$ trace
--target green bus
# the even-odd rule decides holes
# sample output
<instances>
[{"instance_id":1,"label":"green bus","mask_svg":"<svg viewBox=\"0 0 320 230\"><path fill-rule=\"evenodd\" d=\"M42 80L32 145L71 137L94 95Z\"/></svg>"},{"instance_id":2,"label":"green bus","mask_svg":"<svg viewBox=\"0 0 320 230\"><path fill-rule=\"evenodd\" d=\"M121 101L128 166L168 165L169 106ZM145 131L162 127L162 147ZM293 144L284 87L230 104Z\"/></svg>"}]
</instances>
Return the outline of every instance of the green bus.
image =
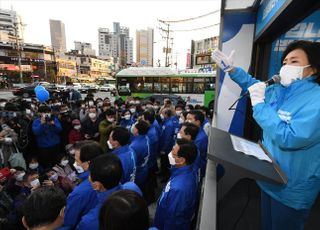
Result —
<instances>
[{"instance_id":1,"label":"green bus","mask_svg":"<svg viewBox=\"0 0 320 230\"><path fill-rule=\"evenodd\" d=\"M215 95L215 84L216 72L202 73L194 70L177 71L167 67L132 67L119 71L116 75L116 81L118 93L124 100L128 96L138 97L143 98L157 94L174 95L181 96L187 103L195 105L196 104L204 105L208 107L213 107Z\"/></svg>"}]
</instances>

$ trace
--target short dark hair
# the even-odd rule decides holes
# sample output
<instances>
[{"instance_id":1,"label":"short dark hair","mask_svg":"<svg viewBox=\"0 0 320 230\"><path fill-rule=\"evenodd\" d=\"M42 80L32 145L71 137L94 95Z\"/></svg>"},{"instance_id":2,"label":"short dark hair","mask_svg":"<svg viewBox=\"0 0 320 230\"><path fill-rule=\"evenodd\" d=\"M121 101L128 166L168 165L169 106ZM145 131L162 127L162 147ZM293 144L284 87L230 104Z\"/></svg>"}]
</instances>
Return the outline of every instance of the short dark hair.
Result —
<instances>
[{"instance_id":1,"label":"short dark hair","mask_svg":"<svg viewBox=\"0 0 320 230\"><path fill-rule=\"evenodd\" d=\"M135 124L135 128L137 128L139 136L140 135L145 135L147 134L149 129L149 125L146 121L140 120Z\"/></svg>"},{"instance_id":2,"label":"short dark hair","mask_svg":"<svg viewBox=\"0 0 320 230\"><path fill-rule=\"evenodd\" d=\"M183 127L185 127L184 132L186 135L190 135L192 140L195 140L197 135L199 131L199 127L192 123L186 122L187 123L183 123L182 126Z\"/></svg>"},{"instance_id":3,"label":"short dark hair","mask_svg":"<svg viewBox=\"0 0 320 230\"><path fill-rule=\"evenodd\" d=\"M204 114L199 110L192 110L188 113L194 116L195 120L201 121L200 122L201 126L202 125L204 121Z\"/></svg>"},{"instance_id":4,"label":"short dark hair","mask_svg":"<svg viewBox=\"0 0 320 230\"><path fill-rule=\"evenodd\" d=\"M114 109L110 108L106 110L105 115L108 116L116 115L116 111Z\"/></svg>"},{"instance_id":5,"label":"short dark hair","mask_svg":"<svg viewBox=\"0 0 320 230\"><path fill-rule=\"evenodd\" d=\"M194 110L194 106L192 104L188 104L185 106L189 107L190 110Z\"/></svg>"},{"instance_id":6,"label":"short dark hair","mask_svg":"<svg viewBox=\"0 0 320 230\"><path fill-rule=\"evenodd\" d=\"M315 42L302 40L297 40L299 41L294 41L289 44L286 49L283 53L281 59L281 64L282 64L286 56L292 51L297 49L301 49L302 50L306 53L310 66L316 69L316 73L315 74L316 78L315 80L319 85L320 83L320 44L319 42Z\"/></svg>"},{"instance_id":7,"label":"short dark hair","mask_svg":"<svg viewBox=\"0 0 320 230\"><path fill-rule=\"evenodd\" d=\"M83 140L85 141L80 141L76 143L71 147L76 150L80 150L82 146L86 145L87 144L92 142L88 140Z\"/></svg>"},{"instance_id":8,"label":"short dark hair","mask_svg":"<svg viewBox=\"0 0 320 230\"><path fill-rule=\"evenodd\" d=\"M153 109L149 109L143 112L143 116L145 120L149 121L150 124L154 124L153 123L155 119L155 113Z\"/></svg>"},{"instance_id":9,"label":"short dark hair","mask_svg":"<svg viewBox=\"0 0 320 230\"><path fill-rule=\"evenodd\" d=\"M179 146L180 147L178 153L176 154L180 157L181 157L185 158L187 165L191 165L195 160L197 156L197 146L193 143L195 142L184 139L177 139L177 142L176 142Z\"/></svg>"},{"instance_id":10,"label":"short dark hair","mask_svg":"<svg viewBox=\"0 0 320 230\"><path fill-rule=\"evenodd\" d=\"M80 158L81 162L91 161L92 160L96 157L103 154L104 153L102 148L101 147L98 143L94 141L90 141L83 145L80 149Z\"/></svg>"},{"instance_id":11,"label":"short dark hair","mask_svg":"<svg viewBox=\"0 0 320 230\"><path fill-rule=\"evenodd\" d=\"M45 105L41 105L40 107L39 105L38 112L39 113L50 113L51 111L49 107Z\"/></svg>"},{"instance_id":12,"label":"short dark hair","mask_svg":"<svg viewBox=\"0 0 320 230\"><path fill-rule=\"evenodd\" d=\"M133 191L129 190L121 190L112 194L104 203L100 210L99 216L100 230L114 229L121 230L147 230L149 227L149 214L147 205L144 199L137 193Z\"/></svg>"},{"instance_id":13,"label":"short dark hair","mask_svg":"<svg viewBox=\"0 0 320 230\"><path fill-rule=\"evenodd\" d=\"M171 109L170 108L166 108L164 109L163 110L164 114L168 116L169 117L171 117L173 114Z\"/></svg>"},{"instance_id":14,"label":"short dark hair","mask_svg":"<svg viewBox=\"0 0 320 230\"><path fill-rule=\"evenodd\" d=\"M177 104L175 107L175 109L180 108L183 110L184 110L184 105L180 104Z\"/></svg>"},{"instance_id":15,"label":"short dark hair","mask_svg":"<svg viewBox=\"0 0 320 230\"><path fill-rule=\"evenodd\" d=\"M60 188L55 187L51 187L44 186L46 187L41 187L37 189L29 196L24 204L23 213L27 226L31 228L44 226L52 223L56 220L59 215L61 210L66 204L66 197L64 193Z\"/></svg>"},{"instance_id":16,"label":"short dark hair","mask_svg":"<svg viewBox=\"0 0 320 230\"><path fill-rule=\"evenodd\" d=\"M101 183L107 190L111 189L115 187L119 184L122 177L122 172L123 170L122 165L120 160L117 155L111 154L104 154L102 155L97 157L92 160L89 167L90 175L92 182L97 181Z\"/></svg>"},{"instance_id":17,"label":"short dark hair","mask_svg":"<svg viewBox=\"0 0 320 230\"><path fill-rule=\"evenodd\" d=\"M113 128L111 132L112 134L112 139L119 142L120 145L123 146L128 144L130 139L130 135L128 130L126 128L117 126L118 127Z\"/></svg>"}]
</instances>

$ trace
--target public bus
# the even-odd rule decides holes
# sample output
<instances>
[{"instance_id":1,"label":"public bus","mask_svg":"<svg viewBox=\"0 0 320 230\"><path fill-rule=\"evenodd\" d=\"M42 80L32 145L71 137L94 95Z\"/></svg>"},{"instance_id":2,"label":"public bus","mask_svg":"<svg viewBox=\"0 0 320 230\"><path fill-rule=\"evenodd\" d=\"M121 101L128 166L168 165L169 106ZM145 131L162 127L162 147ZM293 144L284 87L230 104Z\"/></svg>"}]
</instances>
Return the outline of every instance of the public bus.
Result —
<instances>
[{"instance_id":1,"label":"public bus","mask_svg":"<svg viewBox=\"0 0 320 230\"><path fill-rule=\"evenodd\" d=\"M130 96L143 98L157 94L175 95L180 96L188 103L193 105L197 104L204 105L213 109L215 93L215 85L216 71L208 72L201 72L194 70L177 71L167 67L132 67L127 69L122 70L116 74L116 77L118 93L123 99L127 96Z\"/></svg>"}]
</instances>

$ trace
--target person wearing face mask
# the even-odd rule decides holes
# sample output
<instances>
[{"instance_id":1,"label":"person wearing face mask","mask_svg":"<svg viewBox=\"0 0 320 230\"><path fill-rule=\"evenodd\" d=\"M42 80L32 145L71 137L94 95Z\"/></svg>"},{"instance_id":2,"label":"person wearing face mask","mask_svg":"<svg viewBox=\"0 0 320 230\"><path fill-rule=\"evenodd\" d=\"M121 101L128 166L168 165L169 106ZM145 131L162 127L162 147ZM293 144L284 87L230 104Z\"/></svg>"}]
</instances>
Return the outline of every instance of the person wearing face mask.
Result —
<instances>
[{"instance_id":1,"label":"person wearing face mask","mask_svg":"<svg viewBox=\"0 0 320 230\"><path fill-rule=\"evenodd\" d=\"M97 108L95 106L91 106L90 108L89 106L88 116L82 123L81 125L85 140L92 140L99 141L99 135L100 137L99 131L99 127L100 121L98 118Z\"/></svg>"},{"instance_id":2,"label":"person wearing face mask","mask_svg":"<svg viewBox=\"0 0 320 230\"><path fill-rule=\"evenodd\" d=\"M80 121L82 122L87 118L88 114L87 106L85 101L81 101L80 103L79 116Z\"/></svg>"},{"instance_id":3,"label":"person wearing face mask","mask_svg":"<svg viewBox=\"0 0 320 230\"><path fill-rule=\"evenodd\" d=\"M105 113L105 120L101 121L99 125L100 140L100 144L103 150L106 151L108 147L107 144L108 139L112 129L115 124L115 120L116 112L114 109L108 109Z\"/></svg>"},{"instance_id":4,"label":"person wearing face mask","mask_svg":"<svg viewBox=\"0 0 320 230\"><path fill-rule=\"evenodd\" d=\"M136 110L136 105L134 104L129 104L129 110L132 116L133 121L136 122L138 115L137 108Z\"/></svg>"},{"instance_id":5,"label":"person wearing face mask","mask_svg":"<svg viewBox=\"0 0 320 230\"><path fill-rule=\"evenodd\" d=\"M68 138L69 142L67 143L72 144L74 144L82 140L84 140L84 135L81 129L81 125L80 120L76 119L75 118L72 122L73 128L69 133Z\"/></svg>"},{"instance_id":6,"label":"person wearing face mask","mask_svg":"<svg viewBox=\"0 0 320 230\"><path fill-rule=\"evenodd\" d=\"M50 109L44 105L39 107L39 111L40 116L33 121L32 128L33 132L36 137L38 149L38 153L39 163L45 168L49 168L53 166L57 163L57 156L60 152L60 135L59 135L62 130L61 124L57 117L53 116Z\"/></svg>"},{"instance_id":7,"label":"person wearing face mask","mask_svg":"<svg viewBox=\"0 0 320 230\"><path fill-rule=\"evenodd\" d=\"M187 230L191 228L191 223L195 213L198 196L198 191L197 174L193 169L193 162L195 161L197 153L197 148L193 142L183 139L178 139L177 142L168 156L171 167L172 165L170 178L163 191L158 201L153 226L159 229L175 230L176 229Z\"/></svg>"},{"instance_id":8,"label":"person wearing face mask","mask_svg":"<svg viewBox=\"0 0 320 230\"><path fill-rule=\"evenodd\" d=\"M42 165L39 165L39 162L37 156L34 155L29 158L28 169L36 172L40 175L42 175L44 172L45 171Z\"/></svg>"},{"instance_id":9,"label":"person wearing face mask","mask_svg":"<svg viewBox=\"0 0 320 230\"><path fill-rule=\"evenodd\" d=\"M132 117L131 112L128 110L124 110L123 114L122 112L122 117L123 117L120 122L120 126L126 128L129 132L131 128L131 127L134 123L134 121Z\"/></svg>"},{"instance_id":10,"label":"person wearing face mask","mask_svg":"<svg viewBox=\"0 0 320 230\"><path fill-rule=\"evenodd\" d=\"M10 128L10 126L6 124L2 124L1 126L0 139L0 145L2 154L0 155L1 165L4 167L8 167L10 162L9 160L10 160L11 155L17 152L16 147L17 149L16 145L18 140L18 135L14 130ZM25 167L25 163L24 165L20 165L20 166ZM17 166L19 165L15 165L13 166ZM11 164L13 163L12 161Z\"/></svg>"},{"instance_id":11,"label":"person wearing face mask","mask_svg":"<svg viewBox=\"0 0 320 230\"><path fill-rule=\"evenodd\" d=\"M175 131L172 119L173 113L172 115L172 111L170 108L166 108L164 109L163 109L160 115L161 115L161 119L163 120L162 128L162 132L159 141L160 163L161 161L161 170L160 175L161 173L164 177L164 181L166 181L169 177L169 167L170 165L167 157L172 148L174 144L174 137Z\"/></svg>"},{"instance_id":12,"label":"person wearing face mask","mask_svg":"<svg viewBox=\"0 0 320 230\"><path fill-rule=\"evenodd\" d=\"M191 123L195 125L199 128L199 131L195 139L195 143L198 149L200 154L198 154L195 163L198 167L200 167L201 172L200 174L201 178L203 178L205 174L206 167L207 161L208 139L208 137L205 132L203 128L204 117L203 113L199 110L193 110L188 113L187 118L187 122Z\"/></svg>"},{"instance_id":13,"label":"person wearing face mask","mask_svg":"<svg viewBox=\"0 0 320 230\"><path fill-rule=\"evenodd\" d=\"M128 182L124 184L121 184L120 181L122 177L122 167L120 159L116 155L112 154L106 154L96 157L90 164L90 174L89 178L92 188L97 192L98 202L95 207L90 210L81 220L77 227L77 230L99 230L99 214L101 207L106 199L113 193L120 190L127 189L136 192L142 197L142 192L136 184L132 182Z\"/></svg>"},{"instance_id":14,"label":"person wearing face mask","mask_svg":"<svg viewBox=\"0 0 320 230\"><path fill-rule=\"evenodd\" d=\"M320 99L320 42L294 41L287 46L281 58L280 83L269 86L253 78L239 67L233 67L232 57L228 57L219 51L215 51L213 58L224 71L229 73L230 77L244 90L249 90L253 113L253 117L263 131L263 144L288 178L288 183L284 185L276 185L258 180L258 184L261 189L261 221L262 229L290 229L297 230L303 229L310 210L319 192L320 142Z\"/></svg>"},{"instance_id":15,"label":"person wearing face mask","mask_svg":"<svg viewBox=\"0 0 320 230\"><path fill-rule=\"evenodd\" d=\"M69 109L69 108L66 104L62 104L60 108L59 120L61 124L62 130L60 133L61 140L60 145L61 145L60 147L61 149L65 149L65 147L68 143L68 136L73 127L72 122L71 115Z\"/></svg>"},{"instance_id":16,"label":"person wearing face mask","mask_svg":"<svg viewBox=\"0 0 320 230\"><path fill-rule=\"evenodd\" d=\"M118 156L122 164L123 173L122 174L121 183L125 183L131 181L131 182L135 182L136 172L136 155L133 149L129 147L130 134L129 133L127 129L122 127L115 127L110 134L108 142L108 146L110 150L111 148L112 153Z\"/></svg>"},{"instance_id":17,"label":"person wearing face mask","mask_svg":"<svg viewBox=\"0 0 320 230\"><path fill-rule=\"evenodd\" d=\"M172 118L173 123L175 131L175 139L180 129L180 125L179 121L180 117L183 112L184 106L181 104L177 104L175 107L175 114Z\"/></svg>"},{"instance_id":18,"label":"person wearing face mask","mask_svg":"<svg viewBox=\"0 0 320 230\"><path fill-rule=\"evenodd\" d=\"M74 165L76 169L81 175L82 181L69 195L67 199L67 203L65 211L64 225L65 229L75 229L79 223L81 219L81 217L87 214L98 203L96 191L94 191L88 179L89 175L89 166L91 161L98 156L103 154L103 151L100 146L96 142L90 141L83 141L78 143L74 146L75 150L75 161L76 161Z\"/></svg>"}]
</instances>

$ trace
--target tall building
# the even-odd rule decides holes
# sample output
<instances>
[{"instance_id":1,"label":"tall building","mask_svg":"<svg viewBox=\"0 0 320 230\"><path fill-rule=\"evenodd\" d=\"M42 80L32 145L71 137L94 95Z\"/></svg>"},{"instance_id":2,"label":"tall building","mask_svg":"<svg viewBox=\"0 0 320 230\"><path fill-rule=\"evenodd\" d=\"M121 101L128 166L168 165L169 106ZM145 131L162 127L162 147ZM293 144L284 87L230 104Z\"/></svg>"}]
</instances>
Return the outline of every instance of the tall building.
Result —
<instances>
[{"instance_id":1,"label":"tall building","mask_svg":"<svg viewBox=\"0 0 320 230\"><path fill-rule=\"evenodd\" d=\"M16 43L18 39L19 43L23 43L23 26L21 18L16 12L12 10L0 9L0 41L5 42L12 43Z\"/></svg>"},{"instance_id":2,"label":"tall building","mask_svg":"<svg viewBox=\"0 0 320 230\"><path fill-rule=\"evenodd\" d=\"M96 56L96 53L94 49L92 49L92 44L90 43L81 42L77 41L74 41L75 46L75 50L79 51L81 53L79 54L91 56Z\"/></svg>"},{"instance_id":3,"label":"tall building","mask_svg":"<svg viewBox=\"0 0 320 230\"><path fill-rule=\"evenodd\" d=\"M137 30L136 33L136 62L143 66L153 66L153 57L154 49L153 45L154 41L154 31L151 27L146 30Z\"/></svg>"},{"instance_id":4,"label":"tall building","mask_svg":"<svg viewBox=\"0 0 320 230\"><path fill-rule=\"evenodd\" d=\"M50 24L51 42L53 49L54 47L55 52L66 52L66 42L65 27L64 23L59 20L54 20L50 19Z\"/></svg>"},{"instance_id":5,"label":"tall building","mask_svg":"<svg viewBox=\"0 0 320 230\"><path fill-rule=\"evenodd\" d=\"M107 28L98 28L99 44L99 54L102 58L109 57L113 57L116 63L118 61L120 66L124 66L128 63L133 63L133 40L129 36L129 31L130 31L128 27L121 27L119 22L114 22L113 27L114 31L112 32Z\"/></svg>"}]
</instances>

